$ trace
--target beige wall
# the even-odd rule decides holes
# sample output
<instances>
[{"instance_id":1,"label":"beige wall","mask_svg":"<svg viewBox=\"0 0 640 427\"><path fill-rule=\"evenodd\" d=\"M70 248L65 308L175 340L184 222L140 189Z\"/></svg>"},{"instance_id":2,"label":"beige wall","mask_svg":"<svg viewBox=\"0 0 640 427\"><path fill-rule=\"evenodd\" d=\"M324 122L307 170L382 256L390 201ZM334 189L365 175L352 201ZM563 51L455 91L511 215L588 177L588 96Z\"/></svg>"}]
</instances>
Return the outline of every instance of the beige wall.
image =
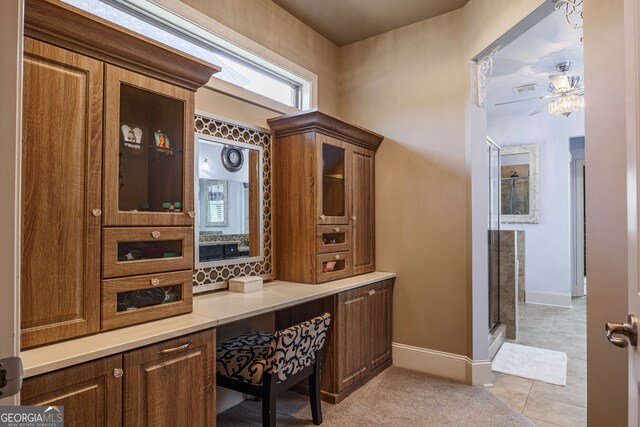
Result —
<instances>
[{"instance_id":1,"label":"beige wall","mask_svg":"<svg viewBox=\"0 0 640 427\"><path fill-rule=\"evenodd\" d=\"M470 162L466 136L468 110L471 104L470 75L471 59L541 4L541 0L517 2L473 0L463 9L340 48L341 92L339 115L386 136L376 157L376 268L399 273L394 297L394 342L463 355L471 355L471 229Z\"/></svg>"},{"instance_id":2,"label":"beige wall","mask_svg":"<svg viewBox=\"0 0 640 427\"><path fill-rule=\"evenodd\" d=\"M275 4L270 0L181 0L186 4L276 53L318 75L318 108L330 114L336 114L338 109L337 98L337 70L338 48L332 43Z\"/></svg>"}]
</instances>

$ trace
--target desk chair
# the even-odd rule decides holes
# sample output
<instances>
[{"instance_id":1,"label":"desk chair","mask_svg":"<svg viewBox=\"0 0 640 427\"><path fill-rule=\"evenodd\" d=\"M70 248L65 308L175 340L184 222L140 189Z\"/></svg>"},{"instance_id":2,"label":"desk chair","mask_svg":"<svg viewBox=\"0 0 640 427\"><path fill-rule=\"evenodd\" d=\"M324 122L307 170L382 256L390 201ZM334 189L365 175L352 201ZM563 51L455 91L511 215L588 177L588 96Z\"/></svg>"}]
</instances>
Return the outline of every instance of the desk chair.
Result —
<instances>
[{"instance_id":1,"label":"desk chair","mask_svg":"<svg viewBox=\"0 0 640 427\"><path fill-rule=\"evenodd\" d=\"M304 379L309 377L309 391L313 422L317 425L322 423L320 395L320 352L324 345L331 318L329 312L322 315L272 334L267 332L255 332L232 338L217 345L217 385L254 396L262 399L262 426L276 426L276 399L278 395Z\"/></svg>"}]
</instances>

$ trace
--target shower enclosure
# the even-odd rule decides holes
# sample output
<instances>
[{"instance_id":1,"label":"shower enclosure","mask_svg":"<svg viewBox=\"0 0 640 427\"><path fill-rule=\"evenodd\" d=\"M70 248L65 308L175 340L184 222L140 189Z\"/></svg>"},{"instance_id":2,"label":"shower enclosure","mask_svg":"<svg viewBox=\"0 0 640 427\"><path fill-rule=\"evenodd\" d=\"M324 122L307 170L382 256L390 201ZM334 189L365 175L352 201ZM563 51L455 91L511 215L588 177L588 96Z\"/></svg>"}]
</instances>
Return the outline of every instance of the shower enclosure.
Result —
<instances>
[{"instance_id":1,"label":"shower enclosure","mask_svg":"<svg viewBox=\"0 0 640 427\"><path fill-rule=\"evenodd\" d=\"M489 174L488 187L489 185L488 216L488 239L489 245L488 249L489 271L489 331L491 332L500 324L500 277L499 273L500 269L500 238L499 233L500 229L501 201L501 181L500 148L491 138L487 137L487 157Z\"/></svg>"}]
</instances>

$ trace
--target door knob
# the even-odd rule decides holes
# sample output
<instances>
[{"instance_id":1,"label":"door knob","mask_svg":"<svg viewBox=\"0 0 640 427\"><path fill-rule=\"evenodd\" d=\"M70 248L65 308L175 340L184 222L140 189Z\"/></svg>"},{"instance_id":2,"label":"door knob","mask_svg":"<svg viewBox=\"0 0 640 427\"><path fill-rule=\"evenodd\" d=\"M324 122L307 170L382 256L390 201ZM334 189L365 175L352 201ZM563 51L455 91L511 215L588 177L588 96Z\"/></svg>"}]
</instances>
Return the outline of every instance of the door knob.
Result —
<instances>
[{"instance_id":1,"label":"door knob","mask_svg":"<svg viewBox=\"0 0 640 427\"><path fill-rule=\"evenodd\" d=\"M630 343L633 347L637 345L638 326L637 317L631 313L625 323L619 323L607 322L605 326L606 334L608 341L617 346L625 349ZM627 338L614 337L614 335L622 335Z\"/></svg>"}]
</instances>

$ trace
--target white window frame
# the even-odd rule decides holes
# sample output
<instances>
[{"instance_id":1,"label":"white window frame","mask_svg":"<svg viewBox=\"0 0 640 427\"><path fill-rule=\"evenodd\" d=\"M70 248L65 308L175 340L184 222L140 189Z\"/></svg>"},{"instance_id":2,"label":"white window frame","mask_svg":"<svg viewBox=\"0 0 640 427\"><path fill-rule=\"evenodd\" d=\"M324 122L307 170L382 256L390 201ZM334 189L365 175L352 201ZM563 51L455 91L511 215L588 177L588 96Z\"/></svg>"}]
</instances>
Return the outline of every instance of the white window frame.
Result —
<instances>
[{"instance_id":1,"label":"white window frame","mask_svg":"<svg viewBox=\"0 0 640 427\"><path fill-rule=\"evenodd\" d=\"M212 77L205 87L212 90L259 105L279 113L285 114L317 108L317 75L235 31L177 0L106 0L108 4L135 11L139 15L143 15L155 22L163 22L177 32L210 44L217 49L228 52L232 55L246 61L253 66L267 70L275 75L299 85L301 98L299 108L293 107L228 82Z\"/></svg>"}]
</instances>

